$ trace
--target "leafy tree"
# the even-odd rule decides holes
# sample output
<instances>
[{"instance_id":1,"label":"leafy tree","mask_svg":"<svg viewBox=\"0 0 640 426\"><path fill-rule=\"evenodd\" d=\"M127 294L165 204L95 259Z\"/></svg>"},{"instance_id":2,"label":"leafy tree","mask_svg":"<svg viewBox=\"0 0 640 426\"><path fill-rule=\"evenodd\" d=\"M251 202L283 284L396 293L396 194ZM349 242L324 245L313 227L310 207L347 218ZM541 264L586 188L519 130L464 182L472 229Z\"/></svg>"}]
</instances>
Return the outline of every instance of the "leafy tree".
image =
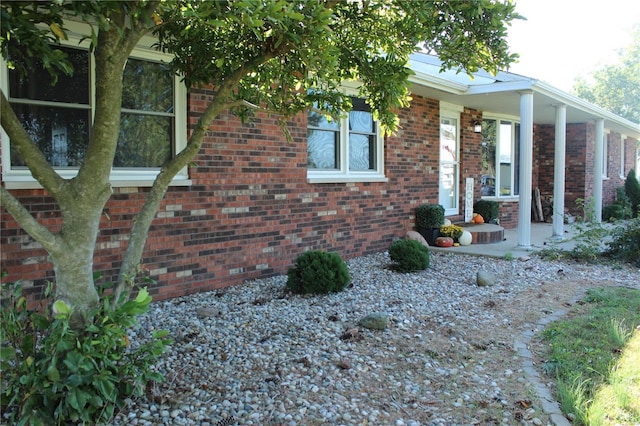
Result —
<instances>
[{"instance_id":1,"label":"leafy tree","mask_svg":"<svg viewBox=\"0 0 640 426\"><path fill-rule=\"evenodd\" d=\"M58 1L46 2L1 2L0 48L10 67L25 73L38 60L54 81L73 72L70 61L57 44L65 36L67 19L83 21L92 28L87 35L95 57L95 110L89 142L75 179L65 179L56 173L20 122L3 92L1 99L1 123L14 148L41 186L58 202L62 215L62 227L54 231L39 223L9 191L0 187L0 204L48 251L56 272L56 297L75 307L78 312L86 312L100 302L93 280L93 255L103 208L112 193L108 177L117 154L119 128L135 125L120 119L123 100L123 69L129 55L144 35L153 35L158 38L157 48L174 55L170 70L183 75L187 85L211 85L213 96L190 136L185 149L165 162L135 220L121 268L115 294L125 294L140 261L150 225L173 177L193 160L200 148L209 125L221 112L229 110L249 120L257 108L280 114L283 120L315 105L325 113L335 115L350 108L350 98L339 91L340 83L350 79L363 81L359 96L367 98L374 114L386 130L393 131L397 125L396 109L408 106L408 56L418 47L441 56L445 67L473 73L480 68L494 72L514 61L505 41L507 24L518 17L511 2L490 0L455 2L436 2L401 0L370 0L348 1L326 0L244 0L234 1L158 0L136 1ZM140 132L158 131L141 125ZM137 155L146 156L146 146Z\"/></svg>"},{"instance_id":2,"label":"leafy tree","mask_svg":"<svg viewBox=\"0 0 640 426\"><path fill-rule=\"evenodd\" d=\"M603 66L592 74L592 83L582 78L577 79L573 90L579 97L609 110L635 123L640 123L640 24L636 24L633 31L633 41L627 48L622 50L617 64Z\"/></svg>"}]
</instances>

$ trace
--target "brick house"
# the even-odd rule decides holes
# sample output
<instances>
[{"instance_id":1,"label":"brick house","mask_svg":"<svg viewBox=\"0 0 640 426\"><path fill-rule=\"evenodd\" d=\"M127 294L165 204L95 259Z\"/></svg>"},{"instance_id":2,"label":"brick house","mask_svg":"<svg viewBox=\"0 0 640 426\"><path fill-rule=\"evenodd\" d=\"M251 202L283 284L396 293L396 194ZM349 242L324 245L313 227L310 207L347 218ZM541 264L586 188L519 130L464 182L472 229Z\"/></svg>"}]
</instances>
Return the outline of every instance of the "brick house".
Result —
<instances>
[{"instance_id":1,"label":"brick house","mask_svg":"<svg viewBox=\"0 0 640 426\"><path fill-rule=\"evenodd\" d=\"M150 229L142 265L158 283L150 290L157 300L215 289L285 272L298 254L311 248L335 251L348 258L387 249L391 242L414 227L414 208L424 203L441 203L452 220L464 220L466 202L485 198L499 201L501 225L521 229L519 245L527 246L530 233L531 188L538 188L544 196L561 195L560 211L573 208L576 198L594 196L602 206L611 202L627 171L638 168L638 145L640 126L538 81L506 72L493 76L479 71L473 80L453 72L439 73L438 59L418 53L412 59L412 107L399 112L401 130L383 139L364 102L354 101L354 111L338 123L330 123L313 113L301 114L287 124L294 141L288 144L274 116L260 113L252 124L243 124L232 114L222 114L211 126L194 165L175 178ZM113 174L114 194L106 206L95 256L95 267L107 280L115 279L132 221L158 168L130 166L129 158L151 154L135 153L117 161ZM46 253L3 209L1 219L1 268L11 280L21 279L36 294L54 275ZM54 229L59 223L59 209L12 154L8 137L2 132L2 183L44 224ZM187 90L175 80L169 112L156 115L171 123L170 149L178 150L211 95L207 88ZM3 62L1 87L15 106L46 116L43 105L63 110L65 101L90 110L91 86L51 95L51 99L34 99L10 77ZM84 131L51 122L42 136L42 146L63 176L73 176L73 141ZM143 46L136 50L140 64L161 54ZM79 51L76 69L83 69L88 52ZM26 86L42 84L46 76L37 75ZM87 113L72 120L89 121ZM67 100L70 91L76 99Z\"/></svg>"}]
</instances>

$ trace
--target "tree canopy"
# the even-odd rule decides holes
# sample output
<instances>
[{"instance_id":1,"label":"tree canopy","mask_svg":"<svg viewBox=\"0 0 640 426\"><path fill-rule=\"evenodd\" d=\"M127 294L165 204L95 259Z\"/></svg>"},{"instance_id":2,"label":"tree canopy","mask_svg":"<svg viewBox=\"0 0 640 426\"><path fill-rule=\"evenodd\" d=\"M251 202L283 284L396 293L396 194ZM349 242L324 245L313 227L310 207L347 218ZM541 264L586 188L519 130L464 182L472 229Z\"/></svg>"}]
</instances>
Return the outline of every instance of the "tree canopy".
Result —
<instances>
[{"instance_id":1,"label":"tree canopy","mask_svg":"<svg viewBox=\"0 0 640 426\"><path fill-rule=\"evenodd\" d=\"M9 68L28 74L36 62L51 74L54 85L64 75L74 74L73 65L58 43L67 38L68 22L81 21L87 25L86 39L90 40L95 64L95 107L87 149L74 179L63 179L34 143L2 91L1 124L14 148L36 179L61 208L62 227L52 230L39 223L10 191L0 187L0 203L34 239L48 251L56 272L57 297L83 310L99 301L93 282L93 254L103 208L111 194L110 173L118 152L118 135L123 125L123 70L132 51L145 35L157 38L156 48L174 56L169 68L183 78L187 86L208 86L214 96L190 134L185 149L165 160L132 228L122 263L116 294L125 293L140 261L148 231L172 178L196 157L205 132L220 113L228 110L248 120L256 110L268 111L285 118L312 107L334 116L350 108L350 97L339 88L347 80L360 81L359 96L366 99L379 122L390 132L397 128L397 108L408 106L408 56L418 49L439 55L444 67L471 73L481 68L494 72L508 66L516 57L509 53L505 39L509 22L518 17L510 1L479 0L461 1L370 0L248 0L224 1L171 0L123 1L55 1L47 2L1 2L0 48Z\"/></svg>"},{"instance_id":2,"label":"tree canopy","mask_svg":"<svg viewBox=\"0 0 640 426\"><path fill-rule=\"evenodd\" d=\"M597 70L588 79L582 78L577 79L574 85L574 92L580 97L615 113L635 123L640 123L640 23L634 27L632 43L620 52L619 60L616 64L606 65Z\"/></svg>"}]
</instances>

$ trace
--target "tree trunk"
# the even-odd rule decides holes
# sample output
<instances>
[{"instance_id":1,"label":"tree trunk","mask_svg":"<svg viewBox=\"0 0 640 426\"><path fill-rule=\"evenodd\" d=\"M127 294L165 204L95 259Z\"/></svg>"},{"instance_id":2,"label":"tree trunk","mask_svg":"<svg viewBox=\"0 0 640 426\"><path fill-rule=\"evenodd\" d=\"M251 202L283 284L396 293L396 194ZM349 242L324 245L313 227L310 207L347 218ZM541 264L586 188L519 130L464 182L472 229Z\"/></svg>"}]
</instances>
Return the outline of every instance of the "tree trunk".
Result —
<instances>
[{"instance_id":1,"label":"tree trunk","mask_svg":"<svg viewBox=\"0 0 640 426\"><path fill-rule=\"evenodd\" d=\"M56 300L63 300L69 305L74 307L75 313L84 315L98 304L99 300L99 296L93 278L93 249L87 250L86 244L80 244L78 245L68 244L69 249L59 256L52 256L56 278Z\"/></svg>"}]
</instances>

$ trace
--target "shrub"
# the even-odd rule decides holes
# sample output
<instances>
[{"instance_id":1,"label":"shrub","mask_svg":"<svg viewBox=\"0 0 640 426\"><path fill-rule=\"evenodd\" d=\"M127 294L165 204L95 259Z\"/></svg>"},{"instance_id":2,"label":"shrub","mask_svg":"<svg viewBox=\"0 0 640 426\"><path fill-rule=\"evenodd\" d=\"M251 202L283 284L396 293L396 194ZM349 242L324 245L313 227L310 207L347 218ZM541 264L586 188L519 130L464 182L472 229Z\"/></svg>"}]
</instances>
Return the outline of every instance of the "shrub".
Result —
<instances>
[{"instance_id":1,"label":"shrub","mask_svg":"<svg viewBox=\"0 0 640 426\"><path fill-rule=\"evenodd\" d=\"M423 229L424 230L434 228L438 228L444 225L445 213L444 206L437 204L426 204L418 207L416 210L416 228L419 230Z\"/></svg>"},{"instance_id":2,"label":"shrub","mask_svg":"<svg viewBox=\"0 0 640 426\"><path fill-rule=\"evenodd\" d=\"M634 169L631 169L626 178L624 186L625 192L629 199L631 204L633 217L638 217L640 209L640 184L636 178Z\"/></svg>"},{"instance_id":3,"label":"shrub","mask_svg":"<svg viewBox=\"0 0 640 426\"><path fill-rule=\"evenodd\" d=\"M627 219L627 213L625 209L622 205L615 203L603 207L603 211L602 218L605 221Z\"/></svg>"},{"instance_id":4,"label":"shrub","mask_svg":"<svg viewBox=\"0 0 640 426\"><path fill-rule=\"evenodd\" d=\"M629 198L626 193L624 186L616 188L616 199L614 203L606 206L603 209L602 219L605 220L621 220L628 219L632 217L632 209L631 202Z\"/></svg>"},{"instance_id":5,"label":"shrub","mask_svg":"<svg viewBox=\"0 0 640 426\"><path fill-rule=\"evenodd\" d=\"M396 240L390 247L389 250L390 259L394 262L394 268L400 272L410 272L423 270L429 267L430 259L429 254L429 249L418 241L407 239Z\"/></svg>"},{"instance_id":6,"label":"shrub","mask_svg":"<svg viewBox=\"0 0 640 426\"><path fill-rule=\"evenodd\" d=\"M136 323L136 316L147 311L151 298L145 288L140 290L136 298L112 308L109 297L90 314L84 326L71 327L72 310L62 301L57 301L42 313L28 309L26 298L19 283L5 283L2 288L6 296L0 320L0 356L2 393L0 399L4 419L12 424L25 425L108 424L116 408L123 407L126 397L143 395L148 381L161 381L163 377L151 369L170 342L164 338L168 332L156 332L148 342L132 348L126 330Z\"/></svg>"},{"instance_id":7,"label":"shrub","mask_svg":"<svg viewBox=\"0 0 640 426\"><path fill-rule=\"evenodd\" d=\"M608 248L606 252L612 258L633 264L640 267L640 217L624 222L624 225L617 226L612 232L612 239L607 244Z\"/></svg>"},{"instance_id":8,"label":"shrub","mask_svg":"<svg viewBox=\"0 0 640 426\"><path fill-rule=\"evenodd\" d=\"M479 200L474 204L473 208L474 212L482 216L485 222L489 222L498 218L499 212L499 206L496 201L484 200Z\"/></svg>"},{"instance_id":9,"label":"shrub","mask_svg":"<svg viewBox=\"0 0 640 426\"><path fill-rule=\"evenodd\" d=\"M323 294L342 291L350 282L350 275L347 266L338 254L316 250L305 252L298 256L293 267L288 270L287 288L296 293L306 294L310 293L317 294Z\"/></svg>"}]
</instances>

